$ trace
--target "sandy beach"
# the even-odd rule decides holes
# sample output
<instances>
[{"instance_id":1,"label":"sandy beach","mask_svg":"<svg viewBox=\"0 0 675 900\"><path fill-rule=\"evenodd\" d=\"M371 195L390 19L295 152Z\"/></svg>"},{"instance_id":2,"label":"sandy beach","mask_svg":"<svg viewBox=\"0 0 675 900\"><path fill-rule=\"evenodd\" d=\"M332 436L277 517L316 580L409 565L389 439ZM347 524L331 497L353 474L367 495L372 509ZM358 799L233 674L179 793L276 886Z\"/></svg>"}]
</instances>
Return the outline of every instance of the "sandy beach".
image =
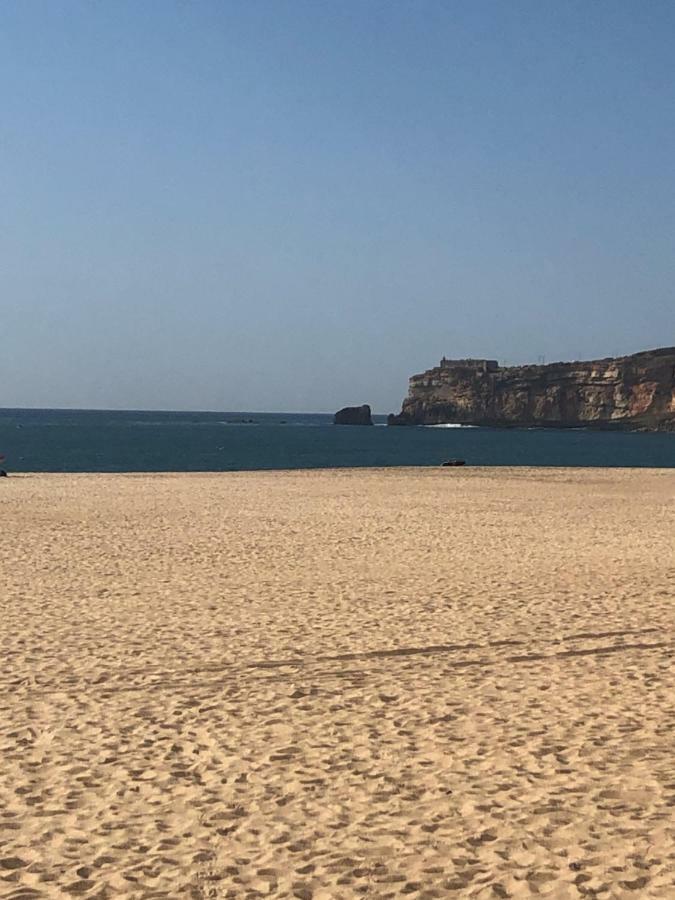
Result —
<instances>
[{"instance_id":1,"label":"sandy beach","mask_svg":"<svg viewBox=\"0 0 675 900\"><path fill-rule=\"evenodd\" d=\"M675 897L675 470L395 469L176 475L16 475L0 483L2 519L0 630L3 664L0 706L0 897L192 898L513 897Z\"/></svg>"}]
</instances>

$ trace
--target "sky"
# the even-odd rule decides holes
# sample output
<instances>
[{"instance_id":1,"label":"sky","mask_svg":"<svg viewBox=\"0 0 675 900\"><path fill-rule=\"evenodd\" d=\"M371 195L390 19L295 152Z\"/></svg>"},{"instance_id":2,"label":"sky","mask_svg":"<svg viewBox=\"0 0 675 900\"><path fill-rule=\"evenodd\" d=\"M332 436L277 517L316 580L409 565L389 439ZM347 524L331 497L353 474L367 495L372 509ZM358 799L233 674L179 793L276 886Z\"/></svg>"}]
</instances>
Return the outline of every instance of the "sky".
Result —
<instances>
[{"instance_id":1,"label":"sky","mask_svg":"<svg viewBox=\"0 0 675 900\"><path fill-rule=\"evenodd\" d=\"M326 411L366 402L383 414L398 409L410 375L435 365L442 355L487 357L510 363L605 357L675 343L675 4L667 0L495 0L81 0L7 0L0 9L0 406L279 411Z\"/></svg>"}]
</instances>

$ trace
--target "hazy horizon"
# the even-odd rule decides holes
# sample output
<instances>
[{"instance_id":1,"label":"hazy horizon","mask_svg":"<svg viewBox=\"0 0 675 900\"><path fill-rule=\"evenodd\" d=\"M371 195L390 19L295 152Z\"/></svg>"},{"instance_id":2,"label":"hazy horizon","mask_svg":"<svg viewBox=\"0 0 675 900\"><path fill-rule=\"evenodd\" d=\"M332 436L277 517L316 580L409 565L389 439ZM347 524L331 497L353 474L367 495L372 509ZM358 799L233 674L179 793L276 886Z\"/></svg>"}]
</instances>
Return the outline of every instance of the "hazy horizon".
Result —
<instances>
[{"instance_id":1,"label":"hazy horizon","mask_svg":"<svg viewBox=\"0 0 675 900\"><path fill-rule=\"evenodd\" d=\"M60 406L45 407L33 406L0 406L2 410L46 411L101 412L141 412L146 413L163 412L205 413L247 415L334 415L338 408L331 410L324 409L308 410L250 408L209 408L193 407L189 408L161 407L148 408L119 406L101 407L82 407ZM593 360L588 359L560 360L541 360L533 361L534 364L554 365L569 362L587 362L600 361L600 357ZM372 416L386 416L392 412L399 412L400 400L393 409L385 410L371 408ZM666 345L662 347L644 348L642 352L646 351L664 349ZM359 406L361 402L356 401L345 405ZM437 365L438 361L427 367L432 368ZM500 365L507 365L503 361L499 360ZM400 397L401 402L405 394Z\"/></svg>"},{"instance_id":2,"label":"hazy horizon","mask_svg":"<svg viewBox=\"0 0 675 900\"><path fill-rule=\"evenodd\" d=\"M509 364L605 358L675 344L675 195L671 187L675 166L675 6L662 0L556 4L533 2L310 2L306 0L186 3L170 0L100 4L29 0L4 7L0 41L0 74L6 86L0 144L1 407L167 411L326 412L366 402L379 414L398 411L411 375L434 366L442 356L494 358Z\"/></svg>"}]
</instances>

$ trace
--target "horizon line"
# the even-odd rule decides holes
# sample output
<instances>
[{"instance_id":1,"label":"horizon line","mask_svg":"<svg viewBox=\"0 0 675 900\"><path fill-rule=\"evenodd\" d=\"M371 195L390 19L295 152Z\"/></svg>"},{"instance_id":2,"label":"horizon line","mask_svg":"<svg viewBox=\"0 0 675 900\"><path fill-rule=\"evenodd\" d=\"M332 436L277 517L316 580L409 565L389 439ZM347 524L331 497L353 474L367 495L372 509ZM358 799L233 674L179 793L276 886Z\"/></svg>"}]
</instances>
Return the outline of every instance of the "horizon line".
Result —
<instances>
[{"instance_id":1,"label":"horizon line","mask_svg":"<svg viewBox=\"0 0 675 900\"><path fill-rule=\"evenodd\" d=\"M309 411L225 409L179 409L166 407L152 408L128 407L87 407L55 406L0 406L0 413L21 411L46 412L56 411L71 412L129 412L148 413L163 412L194 413L268 415L287 415L291 416L304 415L319 415L334 416L336 411ZM386 416L390 413L371 412L373 416Z\"/></svg>"}]
</instances>

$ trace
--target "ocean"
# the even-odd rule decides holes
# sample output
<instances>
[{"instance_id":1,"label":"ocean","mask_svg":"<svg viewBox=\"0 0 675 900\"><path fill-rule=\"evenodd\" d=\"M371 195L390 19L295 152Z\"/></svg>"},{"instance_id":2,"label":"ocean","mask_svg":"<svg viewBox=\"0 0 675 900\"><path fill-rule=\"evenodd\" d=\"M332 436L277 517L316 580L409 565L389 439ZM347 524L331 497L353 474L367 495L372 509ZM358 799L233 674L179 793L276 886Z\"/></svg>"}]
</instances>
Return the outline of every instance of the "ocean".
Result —
<instances>
[{"instance_id":1,"label":"ocean","mask_svg":"<svg viewBox=\"0 0 675 900\"><path fill-rule=\"evenodd\" d=\"M632 433L558 429L500 429L461 427L384 427L385 417L375 416L376 427L333 426L331 415L233 412L198 412L0 409L0 454L7 456L2 466L10 472L100 472L223 471L345 467L436 466L449 458L463 458L468 465L523 466L675 467L675 434Z\"/></svg>"}]
</instances>

